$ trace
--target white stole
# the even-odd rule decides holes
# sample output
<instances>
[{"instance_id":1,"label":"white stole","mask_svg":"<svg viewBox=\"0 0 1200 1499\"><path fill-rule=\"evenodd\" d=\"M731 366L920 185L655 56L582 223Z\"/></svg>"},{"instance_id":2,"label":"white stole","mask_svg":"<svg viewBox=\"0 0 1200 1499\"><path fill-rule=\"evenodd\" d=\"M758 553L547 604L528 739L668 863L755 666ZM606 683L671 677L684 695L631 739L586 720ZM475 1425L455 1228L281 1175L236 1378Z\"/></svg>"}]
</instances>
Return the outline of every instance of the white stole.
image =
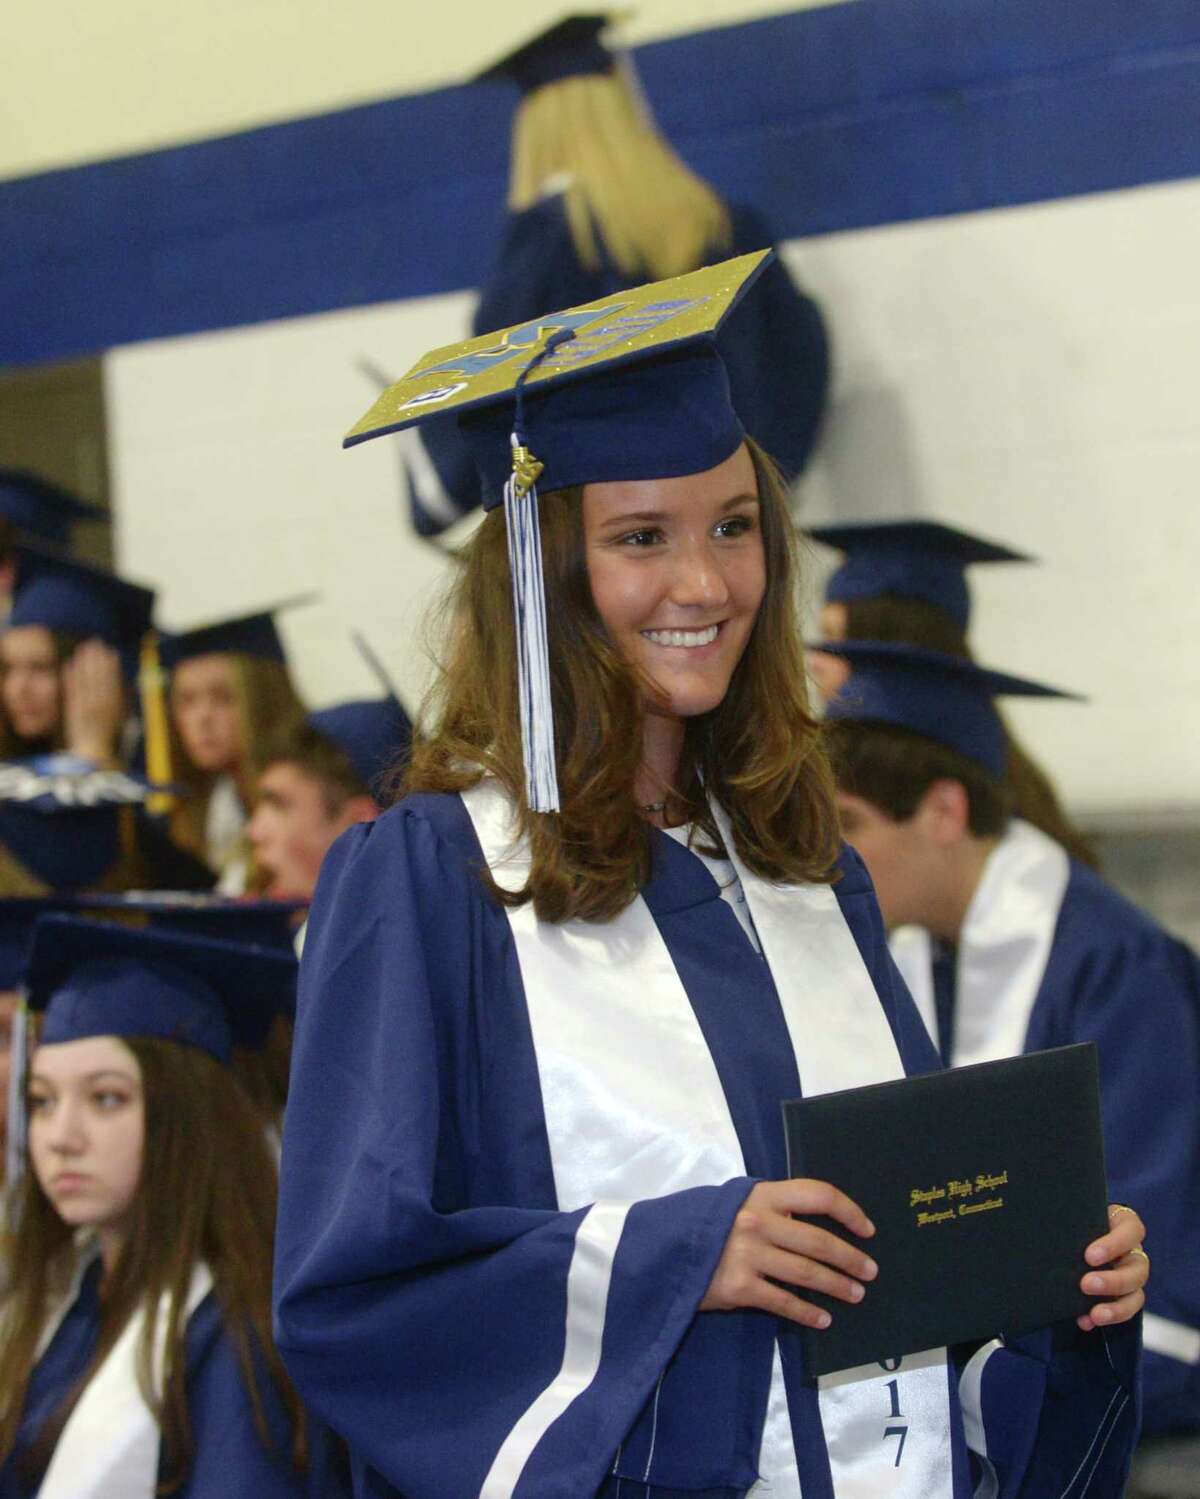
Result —
<instances>
[{"instance_id":1,"label":"white stole","mask_svg":"<svg viewBox=\"0 0 1200 1499\"><path fill-rule=\"evenodd\" d=\"M541 923L530 904L508 909L531 1025L559 1207L568 1212L593 1203L592 1213L747 1174L716 1067L674 963L648 907L639 896L612 922ZM719 822L774 978L806 1095L902 1076L900 1057L866 967L829 886L772 886L740 865L723 815ZM949 1384L945 1352L906 1358L898 1371L871 1366L820 1380L820 1410L837 1499L951 1499ZM509 800L494 781L486 780L462 795L492 874L505 889L524 886L529 866L528 851L516 843ZM781 1368L776 1354L761 1461L775 1499L798 1499L800 1492ZM482 1499L507 1499L520 1475L507 1441L496 1464L515 1474L509 1484L485 1483ZM526 1456L562 1406L549 1398L552 1385L529 1410L542 1404L548 1419L519 1444ZM620 1233L610 1237L607 1263L596 1270L590 1301L606 1286ZM904 1424L903 1462L895 1466L899 1439L884 1433ZM591 1370L599 1366L600 1319ZM568 1328L580 1319L569 1301ZM583 1391L576 1369L572 1392Z\"/></svg>"},{"instance_id":2,"label":"white stole","mask_svg":"<svg viewBox=\"0 0 1200 1499\"><path fill-rule=\"evenodd\" d=\"M1069 858L1060 845L1031 825L1015 818L987 861L964 918L958 942L951 1065L959 1066L1022 1054L1031 1016L1044 976L1070 874ZM936 1045L937 1025L933 1010L931 955L928 934L917 928L899 928L890 939L892 951Z\"/></svg>"},{"instance_id":3,"label":"white stole","mask_svg":"<svg viewBox=\"0 0 1200 1499\"><path fill-rule=\"evenodd\" d=\"M140 1308L131 1318L82 1393L62 1431L38 1493L38 1499L152 1499L157 1489L161 1428L142 1395L137 1378L137 1353L145 1323L146 1311ZM164 1374L168 1298L164 1295L158 1304L151 1369L154 1393L161 1396ZM212 1288L212 1276L204 1264L194 1267L185 1308L189 1318ZM70 1306L71 1296L48 1327L51 1337ZM75 1278L75 1295L86 1261ZM43 1333L43 1349L50 1339Z\"/></svg>"}]
</instances>

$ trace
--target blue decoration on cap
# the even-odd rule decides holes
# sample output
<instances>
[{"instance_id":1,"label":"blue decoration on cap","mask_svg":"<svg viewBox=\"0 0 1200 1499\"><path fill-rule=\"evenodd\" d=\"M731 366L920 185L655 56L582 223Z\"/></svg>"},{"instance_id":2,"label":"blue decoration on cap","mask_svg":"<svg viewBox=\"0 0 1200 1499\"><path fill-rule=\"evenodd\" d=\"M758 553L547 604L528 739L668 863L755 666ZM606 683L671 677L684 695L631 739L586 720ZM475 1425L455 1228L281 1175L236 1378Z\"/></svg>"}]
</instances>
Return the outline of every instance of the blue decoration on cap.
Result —
<instances>
[{"instance_id":1,"label":"blue decoration on cap","mask_svg":"<svg viewBox=\"0 0 1200 1499\"><path fill-rule=\"evenodd\" d=\"M126 654L133 654L150 627L155 594L152 590L72 558L61 557L23 545L17 548L18 578L7 628L37 626L84 640L98 639Z\"/></svg>"},{"instance_id":2,"label":"blue decoration on cap","mask_svg":"<svg viewBox=\"0 0 1200 1499\"><path fill-rule=\"evenodd\" d=\"M297 965L294 958L280 951L158 931L147 931L50 914L35 924L26 975L27 1001L33 1011L45 1011L40 1044L57 1044L99 1035L167 1040L200 1049L221 1062L229 1061L233 1046L262 1047L274 1015L288 1011L293 1002Z\"/></svg>"},{"instance_id":3,"label":"blue decoration on cap","mask_svg":"<svg viewBox=\"0 0 1200 1499\"><path fill-rule=\"evenodd\" d=\"M1015 696L1083 701L1076 694L980 666L969 660L901 643L854 640L816 643L810 648L845 658L852 666L852 676L826 705L826 718L836 721L876 722L904 728L953 750L989 771L997 779L1003 778L1006 759L1006 734L993 700L997 696Z\"/></svg>"},{"instance_id":4,"label":"blue decoration on cap","mask_svg":"<svg viewBox=\"0 0 1200 1499\"><path fill-rule=\"evenodd\" d=\"M108 514L102 507L82 500L56 485L24 469L0 466L0 517L28 535L60 547L69 545L72 523L88 519L108 519Z\"/></svg>"},{"instance_id":5,"label":"blue decoration on cap","mask_svg":"<svg viewBox=\"0 0 1200 1499\"><path fill-rule=\"evenodd\" d=\"M614 58L599 39L612 20L608 14L591 13L571 15L555 23L478 74L476 81L506 80L515 83L524 95L568 77L606 74L613 70Z\"/></svg>"},{"instance_id":6,"label":"blue decoration on cap","mask_svg":"<svg viewBox=\"0 0 1200 1499\"><path fill-rule=\"evenodd\" d=\"M893 520L812 527L808 534L814 539L844 552L847 558L828 580L825 601L847 603L889 595L926 602L950 616L965 633L971 608L964 568L975 563L1036 560L1025 554L938 522L923 520Z\"/></svg>"},{"instance_id":7,"label":"blue decoration on cap","mask_svg":"<svg viewBox=\"0 0 1200 1499\"><path fill-rule=\"evenodd\" d=\"M121 771L96 769L92 764L67 756L44 756L0 764L0 842L32 876L54 891L83 890L98 883L118 861L122 852L120 817L122 807L141 807L153 789L144 779Z\"/></svg>"},{"instance_id":8,"label":"blue decoration on cap","mask_svg":"<svg viewBox=\"0 0 1200 1499\"><path fill-rule=\"evenodd\" d=\"M285 610L313 602L318 595L310 593L282 601L265 610L216 620L185 631L161 633L160 650L163 666L170 670L184 661L212 654L238 654L286 664L286 655L274 616Z\"/></svg>"}]
</instances>

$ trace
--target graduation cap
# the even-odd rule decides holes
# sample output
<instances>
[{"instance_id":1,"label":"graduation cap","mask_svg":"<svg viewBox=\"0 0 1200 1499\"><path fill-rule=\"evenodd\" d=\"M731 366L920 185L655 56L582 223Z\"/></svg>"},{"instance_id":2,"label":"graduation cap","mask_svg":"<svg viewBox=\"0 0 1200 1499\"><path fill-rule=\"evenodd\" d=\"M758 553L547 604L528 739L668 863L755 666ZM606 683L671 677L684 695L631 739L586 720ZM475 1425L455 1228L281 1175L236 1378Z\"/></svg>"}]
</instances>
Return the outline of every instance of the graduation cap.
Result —
<instances>
[{"instance_id":1,"label":"graduation cap","mask_svg":"<svg viewBox=\"0 0 1200 1499\"><path fill-rule=\"evenodd\" d=\"M295 957L281 951L174 932L143 930L54 914L41 917L34 926L25 977L26 999L30 1011L45 1013L39 1041L46 1046L99 1035L164 1039L198 1048L223 1063L230 1060L234 1045L260 1049L276 1015L293 1008L297 966Z\"/></svg>"},{"instance_id":2,"label":"graduation cap","mask_svg":"<svg viewBox=\"0 0 1200 1499\"><path fill-rule=\"evenodd\" d=\"M150 628L155 595L153 590L77 560L22 545L18 549L18 580L6 628L37 626L83 639L98 638L121 652L127 661L133 659L143 637Z\"/></svg>"},{"instance_id":3,"label":"graduation cap","mask_svg":"<svg viewBox=\"0 0 1200 1499\"><path fill-rule=\"evenodd\" d=\"M1029 556L942 523L925 520L895 520L811 527L809 536L846 554L845 560L829 579L825 594L826 601L845 603L888 595L925 601L950 616L965 633L969 614L969 598L964 569L977 563L1036 560Z\"/></svg>"},{"instance_id":4,"label":"graduation cap","mask_svg":"<svg viewBox=\"0 0 1200 1499\"><path fill-rule=\"evenodd\" d=\"M0 991L11 991L20 987L24 976L27 949L34 924L40 916L62 908L62 903L54 898L30 897L0 898Z\"/></svg>"},{"instance_id":5,"label":"graduation cap","mask_svg":"<svg viewBox=\"0 0 1200 1499\"><path fill-rule=\"evenodd\" d=\"M0 842L30 875L54 891L73 891L95 885L111 870L123 853L120 818L121 808L142 806L155 789L145 779L122 771L97 769L90 763L62 754L0 764Z\"/></svg>"},{"instance_id":6,"label":"graduation cap","mask_svg":"<svg viewBox=\"0 0 1200 1499\"><path fill-rule=\"evenodd\" d=\"M385 696L378 699L349 701L309 713L305 722L339 749L350 763L362 784L372 793L377 780L411 744L412 724L400 701L390 677L379 658L361 634L352 632L354 644L383 687Z\"/></svg>"},{"instance_id":7,"label":"graduation cap","mask_svg":"<svg viewBox=\"0 0 1200 1499\"><path fill-rule=\"evenodd\" d=\"M671 279L633 289L431 352L382 395L343 441L348 446L411 426L430 416L453 412L482 476L484 509L505 505L518 632L519 680L528 801L532 811L558 810L536 485L552 490L598 482L676 477L706 471L731 457L746 436L730 397L728 377L715 341L719 328L773 256L766 249Z\"/></svg>"},{"instance_id":8,"label":"graduation cap","mask_svg":"<svg viewBox=\"0 0 1200 1499\"><path fill-rule=\"evenodd\" d=\"M475 81L505 80L515 83L523 95L567 77L608 74L615 64L612 54L600 41L601 36L615 18L609 13L576 13L568 16L551 25L476 75Z\"/></svg>"},{"instance_id":9,"label":"graduation cap","mask_svg":"<svg viewBox=\"0 0 1200 1499\"><path fill-rule=\"evenodd\" d=\"M297 919L308 909L308 902L222 896L218 894L166 890L117 893L80 894L58 903L59 909L69 909L99 917L207 938L292 952Z\"/></svg>"},{"instance_id":10,"label":"graduation cap","mask_svg":"<svg viewBox=\"0 0 1200 1499\"><path fill-rule=\"evenodd\" d=\"M275 615L289 609L313 602L318 595L309 593L284 600L265 610L217 620L180 632L163 632L161 636L161 654L164 667L170 669L189 659L215 654L239 654L286 664L285 650L275 622Z\"/></svg>"},{"instance_id":11,"label":"graduation cap","mask_svg":"<svg viewBox=\"0 0 1200 1499\"><path fill-rule=\"evenodd\" d=\"M825 714L829 720L874 722L899 726L949 748L983 767L999 780L1004 775L1007 737L993 699L1001 696L1083 701L1077 694L983 667L967 659L902 643L852 640L815 643L812 648L846 659L852 667L851 677L826 705Z\"/></svg>"},{"instance_id":12,"label":"graduation cap","mask_svg":"<svg viewBox=\"0 0 1200 1499\"><path fill-rule=\"evenodd\" d=\"M107 513L102 507L80 499L58 486L24 469L0 466L0 517L24 533L64 548L69 544L71 527L74 522L89 519L107 519Z\"/></svg>"}]
</instances>

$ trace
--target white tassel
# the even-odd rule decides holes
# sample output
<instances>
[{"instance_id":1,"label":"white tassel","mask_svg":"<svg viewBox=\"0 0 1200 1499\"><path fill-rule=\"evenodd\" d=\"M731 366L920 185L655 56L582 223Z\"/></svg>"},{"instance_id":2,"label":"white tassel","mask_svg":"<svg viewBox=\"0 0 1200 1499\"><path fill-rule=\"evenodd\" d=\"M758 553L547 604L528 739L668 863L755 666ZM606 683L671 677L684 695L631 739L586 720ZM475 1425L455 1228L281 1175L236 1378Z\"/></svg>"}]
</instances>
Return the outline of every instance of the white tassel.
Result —
<instances>
[{"instance_id":1,"label":"white tassel","mask_svg":"<svg viewBox=\"0 0 1200 1499\"><path fill-rule=\"evenodd\" d=\"M527 799L530 809L537 812L558 812L560 805L556 768L545 593L536 485L531 484L522 494L514 474L505 486L504 504L513 595L518 668L518 683Z\"/></svg>"}]
</instances>

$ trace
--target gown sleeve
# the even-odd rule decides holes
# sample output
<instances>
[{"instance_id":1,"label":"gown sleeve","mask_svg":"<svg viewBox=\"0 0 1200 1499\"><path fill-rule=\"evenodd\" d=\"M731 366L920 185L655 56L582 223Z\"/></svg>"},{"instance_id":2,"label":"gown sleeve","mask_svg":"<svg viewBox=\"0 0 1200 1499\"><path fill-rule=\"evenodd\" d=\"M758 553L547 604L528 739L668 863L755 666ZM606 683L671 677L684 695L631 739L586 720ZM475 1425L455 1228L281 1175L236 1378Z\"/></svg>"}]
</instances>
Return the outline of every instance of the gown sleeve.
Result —
<instances>
[{"instance_id":1,"label":"gown sleeve","mask_svg":"<svg viewBox=\"0 0 1200 1499\"><path fill-rule=\"evenodd\" d=\"M332 1434L310 1419L307 1428L309 1460L306 1472L298 1473L290 1461L291 1436L285 1412L261 1359L256 1362L256 1386L270 1438L270 1447L265 1446L254 1421L252 1405L235 1348L226 1335L214 1296L206 1299L190 1319L186 1337L188 1407L193 1439L193 1461L183 1486L177 1491L181 1499L350 1499L349 1474L345 1458Z\"/></svg>"},{"instance_id":2,"label":"gown sleeve","mask_svg":"<svg viewBox=\"0 0 1200 1499\"><path fill-rule=\"evenodd\" d=\"M593 1494L695 1315L750 1181L745 1178L631 1204L604 1202L567 1213L556 1208L535 1070L523 1083L528 1025L508 924L462 856L412 803L458 802L456 798L415 798L341 838L327 858L313 905L302 969L292 1080L285 1126L276 1268L277 1344L304 1399L347 1440L354 1454L410 1499Z\"/></svg>"},{"instance_id":3,"label":"gown sleeve","mask_svg":"<svg viewBox=\"0 0 1200 1499\"><path fill-rule=\"evenodd\" d=\"M1077 871L1067 895L1044 988L1063 996L1056 1006L1056 1027L1037 1039L1040 1046L1093 1040L1098 1052L1107 1172L1111 1199L1135 1207L1147 1225L1146 1248L1152 1259L1145 1322L1145 1432L1200 1428L1200 1241L1195 1233L1200 1214L1200 962L1190 950L1105 891L1088 871ZM1097 938L1104 929L1110 933L1107 943Z\"/></svg>"}]
</instances>

